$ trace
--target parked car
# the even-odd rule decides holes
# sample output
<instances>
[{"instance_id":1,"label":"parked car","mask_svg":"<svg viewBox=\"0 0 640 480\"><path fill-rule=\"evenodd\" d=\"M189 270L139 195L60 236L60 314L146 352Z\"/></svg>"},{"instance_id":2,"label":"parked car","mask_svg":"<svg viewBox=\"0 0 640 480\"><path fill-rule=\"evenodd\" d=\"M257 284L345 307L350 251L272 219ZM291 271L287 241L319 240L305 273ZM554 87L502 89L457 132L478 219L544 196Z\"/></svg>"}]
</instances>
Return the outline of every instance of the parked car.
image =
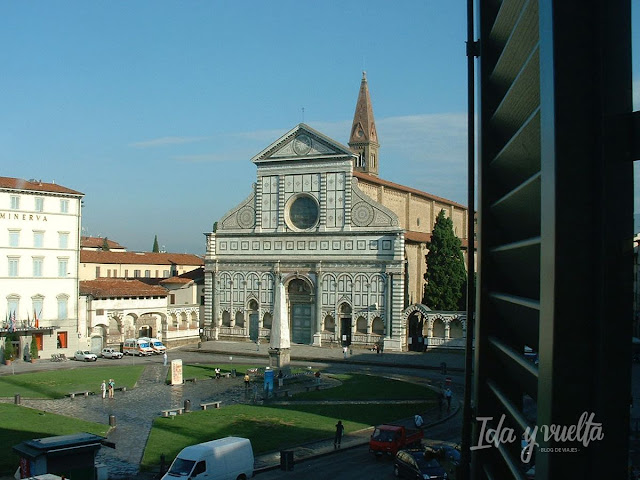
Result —
<instances>
[{"instance_id":1,"label":"parked car","mask_svg":"<svg viewBox=\"0 0 640 480\"><path fill-rule=\"evenodd\" d=\"M402 477L414 479L418 478L422 479L437 480L444 480L449 477L445 470L435 458L430 458L423 449L399 450L396 455L394 461L394 473L396 477Z\"/></svg>"},{"instance_id":2,"label":"parked car","mask_svg":"<svg viewBox=\"0 0 640 480\"><path fill-rule=\"evenodd\" d=\"M75 360L84 361L97 361L97 355L89 351L85 351L79 350L75 352L74 357Z\"/></svg>"},{"instance_id":3,"label":"parked car","mask_svg":"<svg viewBox=\"0 0 640 480\"><path fill-rule=\"evenodd\" d=\"M123 353L119 352L119 351L112 348L103 348L101 352L101 356L104 358L116 359L120 359L123 357Z\"/></svg>"},{"instance_id":4,"label":"parked car","mask_svg":"<svg viewBox=\"0 0 640 480\"><path fill-rule=\"evenodd\" d=\"M435 458L441 465L449 475L455 478L455 474L461 462L461 453L458 446L454 446L446 444L436 444L425 447L425 454L426 458Z\"/></svg>"},{"instance_id":5,"label":"parked car","mask_svg":"<svg viewBox=\"0 0 640 480\"><path fill-rule=\"evenodd\" d=\"M461 458L461 453L459 449L453 446L445 444L436 444L425 447L425 455L435 458L441 462L444 460L448 461L451 465L456 467L460 464Z\"/></svg>"},{"instance_id":6,"label":"parked car","mask_svg":"<svg viewBox=\"0 0 640 480\"><path fill-rule=\"evenodd\" d=\"M384 424L376 427L370 438L369 445L369 451L377 455L388 454L395 455L398 450L410 447L419 447L423 436L423 431L420 429L409 429L401 425L390 425Z\"/></svg>"},{"instance_id":7,"label":"parked car","mask_svg":"<svg viewBox=\"0 0 640 480\"><path fill-rule=\"evenodd\" d=\"M254 473L254 457L252 447L249 439L237 437L224 438L186 447L178 455L173 462L168 472L163 476L161 480L184 480L207 478L218 480L234 480L252 478Z\"/></svg>"}]
</instances>

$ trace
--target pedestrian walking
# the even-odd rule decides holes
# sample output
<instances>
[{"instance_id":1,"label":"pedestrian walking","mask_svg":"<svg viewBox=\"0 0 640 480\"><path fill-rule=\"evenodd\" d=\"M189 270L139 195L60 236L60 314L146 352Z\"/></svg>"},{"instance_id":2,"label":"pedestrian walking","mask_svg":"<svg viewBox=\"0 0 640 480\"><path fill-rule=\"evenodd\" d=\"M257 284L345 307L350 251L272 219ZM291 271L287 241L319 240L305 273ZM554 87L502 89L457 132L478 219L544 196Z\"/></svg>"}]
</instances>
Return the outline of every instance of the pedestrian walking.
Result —
<instances>
[{"instance_id":1,"label":"pedestrian walking","mask_svg":"<svg viewBox=\"0 0 640 480\"><path fill-rule=\"evenodd\" d=\"M221 373L220 368L218 368L216 367L214 371L215 371L215 377L216 379L220 379Z\"/></svg>"},{"instance_id":2,"label":"pedestrian walking","mask_svg":"<svg viewBox=\"0 0 640 480\"><path fill-rule=\"evenodd\" d=\"M245 389L249 389L250 383L250 377L248 373L245 373L244 378Z\"/></svg>"},{"instance_id":3,"label":"pedestrian walking","mask_svg":"<svg viewBox=\"0 0 640 480\"><path fill-rule=\"evenodd\" d=\"M318 370L317 370L314 375L315 377L315 382L316 384L320 384L321 372Z\"/></svg>"},{"instance_id":4,"label":"pedestrian walking","mask_svg":"<svg viewBox=\"0 0 640 480\"><path fill-rule=\"evenodd\" d=\"M341 440L344 432L344 426L340 420L339 420L337 424L335 425L336 429L334 440L334 449L336 448L340 448L341 444Z\"/></svg>"},{"instance_id":5,"label":"pedestrian walking","mask_svg":"<svg viewBox=\"0 0 640 480\"><path fill-rule=\"evenodd\" d=\"M450 411L451 405L452 396L452 392L450 388L448 387L447 387L444 393L447 404L447 410Z\"/></svg>"},{"instance_id":6,"label":"pedestrian walking","mask_svg":"<svg viewBox=\"0 0 640 480\"><path fill-rule=\"evenodd\" d=\"M114 395L115 383L113 379L109 379L108 386L108 397L110 398L114 398Z\"/></svg>"},{"instance_id":7,"label":"pedestrian walking","mask_svg":"<svg viewBox=\"0 0 640 480\"><path fill-rule=\"evenodd\" d=\"M256 340L256 351L259 351L260 349L260 340L258 337Z\"/></svg>"},{"instance_id":8,"label":"pedestrian walking","mask_svg":"<svg viewBox=\"0 0 640 480\"><path fill-rule=\"evenodd\" d=\"M414 423L416 427L416 428L420 428L424 425L424 421L421 415L420 414L416 414L414 417Z\"/></svg>"},{"instance_id":9,"label":"pedestrian walking","mask_svg":"<svg viewBox=\"0 0 640 480\"><path fill-rule=\"evenodd\" d=\"M348 347L345 345L343 348L343 353L344 359L347 359Z\"/></svg>"},{"instance_id":10,"label":"pedestrian walking","mask_svg":"<svg viewBox=\"0 0 640 480\"><path fill-rule=\"evenodd\" d=\"M106 398L106 393L107 387L106 382L107 381L103 380L100 386L101 395L103 399Z\"/></svg>"},{"instance_id":11,"label":"pedestrian walking","mask_svg":"<svg viewBox=\"0 0 640 480\"><path fill-rule=\"evenodd\" d=\"M167 366L168 357L166 352L164 352L163 355L163 365L166 366Z\"/></svg>"}]
</instances>

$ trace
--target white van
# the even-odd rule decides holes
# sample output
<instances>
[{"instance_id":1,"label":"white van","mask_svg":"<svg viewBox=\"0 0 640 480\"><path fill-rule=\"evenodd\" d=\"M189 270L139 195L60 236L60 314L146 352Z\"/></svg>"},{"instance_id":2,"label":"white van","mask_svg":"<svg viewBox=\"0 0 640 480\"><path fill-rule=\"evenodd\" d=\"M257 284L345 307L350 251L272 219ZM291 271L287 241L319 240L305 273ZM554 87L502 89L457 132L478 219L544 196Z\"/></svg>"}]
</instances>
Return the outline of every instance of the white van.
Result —
<instances>
[{"instance_id":1,"label":"white van","mask_svg":"<svg viewBox=\"0 0 640 480\"><path fill-rule=\"evenodd\" d=\"M162 354L167 350L166 348L160 340L156 338L142 337L139 339L148 341L148 342L154 353L158 354Z\"/></svg>"},{"instance_id":2,"label":"white van","mask_svg":"<svg viewBox=\"0 0 640 480\"><path fill-rule=\"evenodd\" d=\"M183 449L174 460L168 472L163 476L162 480L197 479L218 480L244 480L253 477L254 457L250 440L237 437L228 437L191 446Z\"/></svg>"},{"instance_id":3,"label":"white van","mask_svg":"<svg viewBox=\"0 0 640 480\"><path fill-rule=\"evenodd\" d=\"M139 338L137 339L125 339L123 346L123 353L126 355L137 355L141 356L146 355L152 355L153 351L148 340Z\"/></svg>"}]
</instances>

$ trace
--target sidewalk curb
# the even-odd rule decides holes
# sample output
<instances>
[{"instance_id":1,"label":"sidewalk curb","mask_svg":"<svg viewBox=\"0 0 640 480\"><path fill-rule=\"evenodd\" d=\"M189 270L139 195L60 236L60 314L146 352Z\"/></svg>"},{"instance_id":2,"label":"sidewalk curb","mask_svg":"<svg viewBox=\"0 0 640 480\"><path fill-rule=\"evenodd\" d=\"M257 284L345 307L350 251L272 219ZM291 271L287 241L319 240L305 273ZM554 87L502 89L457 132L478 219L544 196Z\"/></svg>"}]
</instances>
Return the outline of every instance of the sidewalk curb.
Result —
<instances>
[{"instance_id":1,"label":"sidewalk curb","mask_svg":"<svg viewBox=\"0 0 640 480\"><path fill-rule=\"evenodd\" d=\"M319 458L359 447L368 444L369 440L368 438L360 440L354 440L352 444L343 448L325 451L315 454L306 455L296 460L294 455L294 464L300 461L311 459ZM454 417L461 410L461 404L459 403L453 411L441 419L425 424L423 431L429 428L443 423ZM323 442L331 442L331 437L299 445L284 450L295 450L297 448L309 448L318 443ZM256 474L277 469L280 468L280 464L275 464L255 469L254 472ZM373 431L375 425L358 431L352 432L352 435L369 431ZM272 451L256 457L268 456L272 456L280 451ZM395 422L402 422L402 419Z\"/></svg>"}]
</instances>

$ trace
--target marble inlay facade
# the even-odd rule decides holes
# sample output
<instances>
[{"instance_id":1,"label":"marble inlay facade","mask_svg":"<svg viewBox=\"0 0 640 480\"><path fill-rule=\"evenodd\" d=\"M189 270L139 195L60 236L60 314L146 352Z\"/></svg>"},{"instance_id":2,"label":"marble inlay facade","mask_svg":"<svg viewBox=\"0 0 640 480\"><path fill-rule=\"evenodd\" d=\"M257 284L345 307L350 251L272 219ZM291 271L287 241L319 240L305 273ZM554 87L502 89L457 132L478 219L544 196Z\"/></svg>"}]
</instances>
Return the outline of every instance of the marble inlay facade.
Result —
<instances>
[{"instance_id":1,"label":"marble inlay facade","mask_svg":"<svg viewBox=\"0 0 640 480\"><path fill-rule=\"evenodd\" d=\"M251 159L257 165L257 180L247 198L218 220L216 231L207 234L207 251L205 259L205 336L212 338L231 337L255 340L260 337L268 337L274 316L274 282L277 274L281 274L286 292L291 342L320 345L326 342L372 344L379 343L387 350L401 350L407 341L403 318L404 302L404 234L394 213L362 192L353 173L355 155L351 150L304 124L300 124Z\"/></svg>"}]
</instances>

